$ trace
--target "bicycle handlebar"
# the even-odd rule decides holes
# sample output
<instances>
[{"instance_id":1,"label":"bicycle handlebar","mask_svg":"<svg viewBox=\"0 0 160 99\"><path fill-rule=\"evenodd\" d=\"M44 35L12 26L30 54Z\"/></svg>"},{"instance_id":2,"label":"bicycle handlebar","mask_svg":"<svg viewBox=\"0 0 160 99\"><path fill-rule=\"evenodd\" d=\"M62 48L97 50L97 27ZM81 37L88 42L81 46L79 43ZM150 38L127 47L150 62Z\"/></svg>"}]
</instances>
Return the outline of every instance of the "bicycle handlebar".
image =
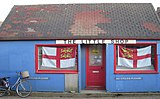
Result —
<instances>
[{"instance_id":1,"label":"bicycle handlebar","mask_svg":"<svg viewBox=\"0 0 160 99\"><path fill-rule=\"evenodd\" d=\"M21 74L21 72L16 72L19 77Z\"/></svg>"},{"instance_id":2,"label":"bicycle handlebar","mask_svg":"<svg viewBox=\"0 0 160 99\"><path fill-rule=\"evenodd\" d=\"M22 72L16 72L18 74Z\"/></svg>"}]
</instances>

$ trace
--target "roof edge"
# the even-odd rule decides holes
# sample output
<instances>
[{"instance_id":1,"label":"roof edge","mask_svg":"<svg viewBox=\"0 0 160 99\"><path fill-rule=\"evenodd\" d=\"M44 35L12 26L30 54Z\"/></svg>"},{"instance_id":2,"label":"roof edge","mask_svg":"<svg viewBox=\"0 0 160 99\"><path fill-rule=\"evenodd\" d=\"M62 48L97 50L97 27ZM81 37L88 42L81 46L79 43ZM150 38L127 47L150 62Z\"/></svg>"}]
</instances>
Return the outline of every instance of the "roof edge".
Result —
<instances>
[{"instance_id":1,"label":"roof edge","mask_svg":"<svg viewBox=\"0 0 160 99\"><path fill-rule=\"evenodd\" d=\"M13 5L16 6L32 6L45 5L73 5L86 4L153 4L151 3L66 3L58 4L60 3L57 3L53 4L35 4L21 5Z\"/></svg>"},{"instance_id":2,"label":"roof edge","mask_svg":"<svg viewBox=\"0 0 160 99\"><path fill-rule=\"evenodd\" d=\"M13 38L15 39L11 38L13 39L9 38L8 39L6 38L4 39L0 38L0 41L43 41L48 40L46 41L51 40L160 40L160 38L156 39L158 38L146 38L148 39L144 38L76 38L78 39L74 38L75 39L71 38L66 38L68 39L64 38L65 39L59 38L24 38L26 39L22 38L24 39L17 38Z\"/></svg>"},{"instance_id":3,"label":"roof edge","mask_svg":"<svg viewBox=\"0 0 160 99\"><path fill-rule=\"evenodd\" d=\"M154 14L155 14L158 21L160 27L160 18L157 13L153 5L151 4L153 11L154 9Z\"/></svg>"}]
</instances>

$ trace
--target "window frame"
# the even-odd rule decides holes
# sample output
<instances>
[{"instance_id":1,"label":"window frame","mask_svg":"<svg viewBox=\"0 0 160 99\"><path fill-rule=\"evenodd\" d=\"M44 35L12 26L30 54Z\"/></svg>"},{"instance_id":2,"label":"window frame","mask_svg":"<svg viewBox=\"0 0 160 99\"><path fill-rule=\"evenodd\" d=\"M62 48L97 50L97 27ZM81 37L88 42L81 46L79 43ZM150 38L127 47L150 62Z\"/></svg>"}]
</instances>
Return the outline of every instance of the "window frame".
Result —
<instances>
[{"instance_id":1,"label":"window frame","mask_svg":"<svg viewBox=\"0 0 160 99\"><path fill-rule=\"evenodd\" d=\"M158 72L158 62L157 47L157 43L147 42L149 43L143 43L129 44L114 44L114 73L117 74L157 74ZM154 54L155 56L154 55L155 61L154 59L155 64L154 68L156 69L152 70L116 70L117 64L117 49L115 48L119 45L127 45L134 46L143 45L147 46L145 45L150 45L154 46Z\"/></svg>"},{"instance_id":2,"label":"window frame","mask_svg":"<svg viewBox=\"0 0 160 99\"><path fill-rule=\"evenodd\" d=\"M78 72L78 47L77 49L78 45L76 44L36 44L35 47L35 69L37 74L40 73L55 73L70 74L77 74ZM66 70L68 69L64 70L66 69L60 70L62 69L54 70L49 69L41 70L39 68L39 63L38 59L39 51L39 47L61 47L59 46L64 47L76 47L77 54L76 55L76 60L77 68L74 70Z\"/></svg>"}]
</instances>

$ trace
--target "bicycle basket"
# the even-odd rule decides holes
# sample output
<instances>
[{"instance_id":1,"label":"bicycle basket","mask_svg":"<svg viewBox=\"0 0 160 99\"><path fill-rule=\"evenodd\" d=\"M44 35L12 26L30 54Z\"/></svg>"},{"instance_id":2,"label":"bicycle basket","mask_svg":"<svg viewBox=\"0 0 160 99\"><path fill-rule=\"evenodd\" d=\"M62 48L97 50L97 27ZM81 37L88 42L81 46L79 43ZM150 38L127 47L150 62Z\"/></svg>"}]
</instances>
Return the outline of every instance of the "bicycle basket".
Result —
<instances>
[{"instance_id":1,"label":"bicycle basket","mask_svg":"<svg viewBox=\"0 0 160 99\"><path fill-rule=\"evenodd\" d=\"M23 78L29 78L29 72L28 71L25 71L21 72L22 79Z\"/></svg>"}]
</instances>

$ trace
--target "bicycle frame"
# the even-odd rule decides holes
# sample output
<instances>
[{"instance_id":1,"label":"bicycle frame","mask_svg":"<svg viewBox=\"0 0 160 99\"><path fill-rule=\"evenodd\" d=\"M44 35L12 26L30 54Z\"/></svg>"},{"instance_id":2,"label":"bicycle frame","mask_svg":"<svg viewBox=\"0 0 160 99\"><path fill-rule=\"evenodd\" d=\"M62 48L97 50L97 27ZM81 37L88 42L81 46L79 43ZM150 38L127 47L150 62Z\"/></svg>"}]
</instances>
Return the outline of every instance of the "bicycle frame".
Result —
<instances>
[{"instance_id":1,"label":"bicycle frame","mask_svg":"<svg viewBox=\"0 0 160 99\"><path fill-rule=\"evenodd\" d=\"M18 84L22 82L22 80L20 76L20 72L16 72L18 76L18 77L16 81L13 85L9 85L9 90L11 90L18 85ZM21 84L22 88L24 88L23 84L22 86Z\"/></svg>"},{"instance_id":2,"label":"bicycle frame","mask_svg":"<svg viewBox=\"0 0 160 99\"><path fill-rule=\"evenodd\" d=\"M17 80L10 88L12 89L18 85L21 81L21 78L19 76Z\"/></svg>"}]
</instances>

